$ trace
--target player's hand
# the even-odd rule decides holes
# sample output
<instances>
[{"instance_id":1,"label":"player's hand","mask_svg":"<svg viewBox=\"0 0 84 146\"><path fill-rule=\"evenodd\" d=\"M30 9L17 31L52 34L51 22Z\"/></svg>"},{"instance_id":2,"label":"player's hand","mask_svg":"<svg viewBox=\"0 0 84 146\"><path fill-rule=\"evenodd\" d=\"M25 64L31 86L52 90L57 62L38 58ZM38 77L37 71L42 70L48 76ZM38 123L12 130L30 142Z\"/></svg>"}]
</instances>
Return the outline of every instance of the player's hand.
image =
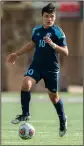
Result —
<instances>
[{"instance_id":1,"label":"player's hand","mask_svg":"<svg viewBox=\"0 0 84 146\"><path fill-rule=\"evenodd\" d=\"M7 60L8 63L15 64L15 62L19 56L15 53L12 53L8 55Z\"/></svg>"},{"instance_id":2,"label":"player's hand","mask_svg":"<svg viewBox=\"0 0 84 146\"><path fill-rule=\"evenodd\" d=\"M49 44L53 49L56 49L56 44L51 40L52 39L46 36L44 38L45 42Z\"/></svg>"},{"instance_id":3,"label":"player's hand","mask_svg":"<svg viewBox=\"0 0 84 146\"><path fill-rule=\"evenodd\" d=\"M51 39L49 37L45 36L44 38L45 42L49 44L50 45L53 43Z\"/></svg>"}]
</instances>

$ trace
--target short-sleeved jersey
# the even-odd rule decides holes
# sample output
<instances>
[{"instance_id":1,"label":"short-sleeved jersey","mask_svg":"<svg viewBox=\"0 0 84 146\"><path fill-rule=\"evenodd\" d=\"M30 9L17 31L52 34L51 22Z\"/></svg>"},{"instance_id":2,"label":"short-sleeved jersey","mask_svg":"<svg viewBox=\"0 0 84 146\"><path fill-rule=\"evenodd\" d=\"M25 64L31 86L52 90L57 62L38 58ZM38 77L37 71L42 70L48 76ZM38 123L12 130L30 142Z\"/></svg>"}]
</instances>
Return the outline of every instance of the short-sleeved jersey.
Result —
<instances>
[{"instance_id":1,"label":"short-sleeved jersey","mask_svg":"<svg viewBox=\"0 0 84 146\"><path fill-rule=\"evenodd\" d=\"M59 71L58 55L58 52L54 49L47 43L45 41L43 38L46 36L50 37L53 42L60 46L65 46L67 45L66 40L65 34L64 34L63 30L59 27L55 25L52 26L48 28L47 29L42 26L44 25L39 25L41 26L37 26L33 29L32 34L32 40L35 42L36 46L33 58L33 62L32 63L36 65L40 70L48 70L54 72L52 71L56 72Z\"/></svg>"}]
</instances>

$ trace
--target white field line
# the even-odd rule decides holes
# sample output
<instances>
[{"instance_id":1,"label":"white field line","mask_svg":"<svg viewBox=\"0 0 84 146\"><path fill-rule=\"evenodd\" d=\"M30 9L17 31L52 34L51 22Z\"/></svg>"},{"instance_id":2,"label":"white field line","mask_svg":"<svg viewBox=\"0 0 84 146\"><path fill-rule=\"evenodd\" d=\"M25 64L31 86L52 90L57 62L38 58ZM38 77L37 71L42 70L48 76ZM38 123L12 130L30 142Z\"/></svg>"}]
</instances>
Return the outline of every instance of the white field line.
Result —
<instances>
[{"instance_id":1,"label":"white field line","mask_svg":"<svg viewBox=\"0 0 84 146\"><path fill-rule=\"evenodd\" d=\"M56 120L31 120L30 123L56 123ZM9 121L4 121L4 125L5 124L9 123ZM11 125L11 122L10 123ZM22 122L21 123L22 125ZM23 121L23 123L24 123L24 122ZM10 128L9 127L9 129L10 129Z\"/></svg>"},{"instance_id":2,"label":"white field line","mask_svg":"<svg viewBox=\"0 0 84 146\"><path fill-rule=\"evenodd\" d=\"M73 97L69 98L71 97L65 98L63 96L62 100L65 102L74 103L83 103L83 98L79 97L80 98L76 97L78 98L75 97L71 98ZM10 97L2 97L1 100L2 103L6 102L10 103L11 102L15 102L16 104L16 102L20 103L20 97L16 97L12 98ZM44 102L45 101L49 101L49 99L42 96L40 96L40 98L33 97L32 101L37 101L35 102L39 101Z\"/></svg>"},{"instance_id":3,"label":"white field line","mask_svg":"<svg viewBox=\"0 0 84 146\"><path fill-rule=\"evenodd\" d=\"M42 134L46 134L53 133L53 130L52 132L50 131L51 132L45 131L38 131L40 132L35 132L35 134L40 134L38 133ZM11 133L15 133L15 131L8 131ZM4 138L6 138L8 137L3 135ZM55 131L54 131L55 133L57 132ZM18 130L17 133L18 135Z\"/></svg>"}]
</instances>

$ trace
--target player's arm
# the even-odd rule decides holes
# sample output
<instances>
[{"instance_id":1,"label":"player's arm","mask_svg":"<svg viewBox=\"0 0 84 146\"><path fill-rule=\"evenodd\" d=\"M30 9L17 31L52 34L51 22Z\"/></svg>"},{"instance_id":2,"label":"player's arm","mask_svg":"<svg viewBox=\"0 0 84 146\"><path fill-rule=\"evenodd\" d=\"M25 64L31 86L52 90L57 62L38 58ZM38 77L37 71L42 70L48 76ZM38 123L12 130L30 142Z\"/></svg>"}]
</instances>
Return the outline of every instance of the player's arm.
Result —
<instances>
[{"instance_id":1,"label":"player's arm","mask_svg":"<svg viewBox=\"0 0 84 146\"><path fill-rule=\"evenodd\" d=\"M15 62L18 58L20 56L25 53L30 51L35 47L35 43L32 41L29 42L29 43L24 46L19 50L15 52L8 55L7 60L8 62L14 64Z\"/></svg>"},{"instance_id":2,"label":"player's arm","mask_svg":"<svg viewBox=\"0 0 84 146\"><path fill-rule=\"evenodd\" d=\"M54 43L49 37L46 37L44 38L46 43L48 43L54 50L55 48L57 52L63 55L69 56L68 55L68 48L65 44L65 46L60 46Z\"/></svg>"},{"instance_id":3,"label":"player's arm","mask_svg":"<svg viewBox=\"0 0 84 146\"><path fill-rule=\"evenodd\" d=\"M57 52L63 55L68 56L68 47L67 46L63 46L63 47L58 45L54 43L51 44L51 45L54 50L55 48Z\"/></svg>"},{"instance_id":4,"label":"player's arm","mask_svg":"<svg viewBox=\"0 0 84 146\"><path fill-rule=\"evenodd\" d=\"M16 55L19 56L25 53L30 51L35 47L35 43L32 41L29 42L29 43L24 46L19 50L14 53L18 54Z\"/></svg>"}]
</instances>

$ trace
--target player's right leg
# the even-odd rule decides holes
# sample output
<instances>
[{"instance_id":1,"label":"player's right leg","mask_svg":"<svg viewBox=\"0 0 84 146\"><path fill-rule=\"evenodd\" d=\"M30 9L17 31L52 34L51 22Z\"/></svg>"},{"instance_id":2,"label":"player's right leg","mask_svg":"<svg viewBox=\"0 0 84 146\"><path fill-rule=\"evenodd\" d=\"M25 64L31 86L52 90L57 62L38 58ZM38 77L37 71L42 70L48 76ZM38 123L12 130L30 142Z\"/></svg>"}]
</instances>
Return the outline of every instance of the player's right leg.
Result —
<instances>
[{"instance_id":1,"label":"player's right leg","mask_svg":"<svg viewBox=\"0 0 84 146\"><path fill-rule=\"evenodd\" d=\"M13 124L17 124L21 122L22 121L26 121L30 119L29 107L30 97L31 99L30 90L35 83L36 83L35 79L33 79L33 78L29 76L25 76L22 83L21 92L21 102L22 114L17 116L17 117L10 122Z\"/></svg>"},{"instance_id":2,"label":"player's right leg","mask_svg":"<svg viewBox=\"0 0 84 146\"><path fill-rule=\"evenodd\" d=\"M12 119L11 123L16 124L17 124L21 121L25 121L29 119L30 117L29 106L31 95L30 94L30 90L34 84L35 84L40 81L41 77L40 71L38 69L34 64L35 63L31 64L27 71L24 75L24 78L22 83L21 92L21 102L22 114L17 117L13 120Z\"/></svg>"}]
</instances>

